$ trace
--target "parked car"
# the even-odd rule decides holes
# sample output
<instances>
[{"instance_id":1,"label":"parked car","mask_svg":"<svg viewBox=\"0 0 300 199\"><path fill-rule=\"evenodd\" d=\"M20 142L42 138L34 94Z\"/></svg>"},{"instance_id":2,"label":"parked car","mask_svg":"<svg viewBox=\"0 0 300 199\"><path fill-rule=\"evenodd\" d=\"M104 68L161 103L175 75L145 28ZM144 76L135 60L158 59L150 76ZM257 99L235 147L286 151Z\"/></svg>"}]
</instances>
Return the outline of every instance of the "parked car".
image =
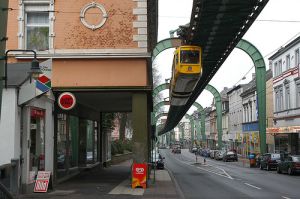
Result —
<instances>
[{"instance_id":1,"label":"parked car","mask_svg":"<svg viewBox=\"0 0 300 199\"><path fill-rule=\"evenodd\" d=\"M265 153L267 154L263 154L260 159L260 169L262 170L266 168L268 171L272 169L276 169L278 164L280 161L280 154L278 153Z\"/></svg>"},{"instance_id":2,"label":"parked car","mask_svg":"<svg viewBox=\"0 0 300 199\"><path fill-rule=\"evenodd\" d=\"M238 161L238 158L237 153L236 153L233 151L229 151L225 153L224 153L223 157L223 161L225 162L230 161Z\"/></svg>"},{"instance_id":3,"label":"parked car","mask_svg":"<svg viewBox=\"0 0 300 199\"><path fill-rule=\"evenodd\" d=\"M281 161L278 164L277 169L277 173L283 173L281 172L288 173L290 175L292 175L296 173L300 173L300 155L289 155L286 157L281 157Z\"/></svg>"},{"instance_id":4,"label":"parked car","mask_svg":"<svg viewBox=\"0 0 300 199\"><path fill-rule=\"evenodd\" d=\"M210 150L210 158L214 159L215 158L215 154L216 150Z\"/></svg>"},{"instance_id":5,"label":"parked car","mask_svg":"<svg viewBox=\"0 0 300 199\"><path fill-rule=\"evenodd\" d=\"M222 160L226 152L227 151L219 150L218 150L215 155L215 159L218 160Z\"/></svg>"},{"instance_id":6,"label":"parked car","mask_svg":"<svg viewBox=\"0 0 300 199\"><path fill-rule=\"evenodd\" d=\"M164 158L158 153L154 154L152 154L152 160L151 164L152 162L152 166L153 168L155 167L157 169L164 169L164 160L163 162Z\"/></svg>"}]
</instances>

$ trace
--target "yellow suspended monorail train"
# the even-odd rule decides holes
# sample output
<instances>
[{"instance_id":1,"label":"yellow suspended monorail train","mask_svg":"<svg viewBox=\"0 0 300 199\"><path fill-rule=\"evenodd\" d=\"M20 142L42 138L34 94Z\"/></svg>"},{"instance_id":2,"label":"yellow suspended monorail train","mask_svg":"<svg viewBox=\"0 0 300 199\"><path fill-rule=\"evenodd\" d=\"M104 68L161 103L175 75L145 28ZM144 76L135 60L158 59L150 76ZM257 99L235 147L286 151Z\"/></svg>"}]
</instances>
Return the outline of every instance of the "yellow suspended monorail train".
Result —
<instances>
[{"instance_id":1,"label":"yellow suspended monorail train","mask_svg":"<svg viewBox=\"0 0 300 199\"><path fill-rule=\"evenodd\" d=\"M187 46L181 46L177 48L174 53L174 56L172 70L172 74L170 86L171 105L180 106L185 104L192 92L195 86L202 74L202 51L201 47L197 46L191 46L185 45Z\"/></svg>"}]
</instances>

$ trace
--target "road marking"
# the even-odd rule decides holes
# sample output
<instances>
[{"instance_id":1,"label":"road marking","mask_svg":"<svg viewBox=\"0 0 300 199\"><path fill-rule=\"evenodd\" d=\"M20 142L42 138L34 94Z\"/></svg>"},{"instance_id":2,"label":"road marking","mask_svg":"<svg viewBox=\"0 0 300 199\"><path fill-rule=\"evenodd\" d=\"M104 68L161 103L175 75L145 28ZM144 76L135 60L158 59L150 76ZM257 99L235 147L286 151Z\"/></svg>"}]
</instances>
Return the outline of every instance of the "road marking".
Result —
<instances>
[{"instance_id":1,"label":"road marking","mask_svg":"<svg viewBox=\"0 0 300 199\"><path fill-rule=\"evenodd\" d=\"M261 188L255 186L248 183L243 183L246 185L256 189L261 190Z\"/></svg>"},{"instance_id":2,"label":"road marking","mask_svg":"<svg viewBox=\"0 0 300 199\"><path fill-rule=\"evenodd\" d=\"M291 199L291 198L283 196L282 197L282 198L287 199Z\"/></svg>"},{"instance_id":3,"label":"road marking","mask_svg":"<svg viewBox=\"0 0 300 199\"><path fill-rule=\"evenodd\" d=\"M211 170L206 169L191 165L191 163L188 163L178 159L179 158L175 158L176 160L184 164L191 166L195 168L195 167L201 170L203 170L217 175L233 180L233 179L229 174L224 171L224 169L221 169L217 167L215 167L211 165L209 165L213 167L213 168L221 170L224 174L222 174L215 172ZM194 163L193 161L192 165Z\"/></svg>"}]
</instances>

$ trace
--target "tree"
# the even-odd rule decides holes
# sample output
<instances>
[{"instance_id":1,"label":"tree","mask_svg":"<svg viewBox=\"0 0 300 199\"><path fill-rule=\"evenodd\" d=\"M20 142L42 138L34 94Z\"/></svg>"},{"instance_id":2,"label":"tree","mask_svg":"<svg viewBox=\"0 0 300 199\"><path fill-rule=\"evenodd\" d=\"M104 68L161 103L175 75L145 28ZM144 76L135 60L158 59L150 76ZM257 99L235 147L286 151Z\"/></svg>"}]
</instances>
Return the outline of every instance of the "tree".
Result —
<instances>
[{"instance_id":1,"label":"tree","mask_svg":"<svg viewBox=\"0 0 300 199\"><path fill-rule=\"evenodd\" d=\"M123 141L124 139L125 141L125 134L127 121L128 115L128 113L116 113L116 118L118 119L119 127L119 139Z\"/></svg>"},{"instance_id":2,"label":"tree","mask_svg":"<svg viewBox=\"0 0 300 199\"><path fill-rule=\"evenodd\" d=\"M155 62L153 63L154 67L152 68L153 76L153 89L154 89L158 86L160 85L161 80L161 76L158 70L158 66ZM153 99L153 103L156 104L161 101L162 101L162 97L163 98L161 93L160 93Z\"/></svg>"}]
</instances>

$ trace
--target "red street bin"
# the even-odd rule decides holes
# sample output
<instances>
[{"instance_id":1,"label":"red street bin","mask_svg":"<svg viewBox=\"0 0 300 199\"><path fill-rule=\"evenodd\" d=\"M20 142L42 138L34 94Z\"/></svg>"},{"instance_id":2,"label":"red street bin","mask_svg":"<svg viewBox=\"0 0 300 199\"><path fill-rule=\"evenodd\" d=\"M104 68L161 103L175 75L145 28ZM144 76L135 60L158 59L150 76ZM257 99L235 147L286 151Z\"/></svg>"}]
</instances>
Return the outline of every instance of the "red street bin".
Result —
<instances>
[{"instance_id":1,"label":"red street bin","mask_svg":"<svg viewBox=\"0 0 300 199\"><path fill-rule=\"evenodd\" d=\"M249 157L250 168L256 167L256 163L255 154L250 154Z\"/></svg>"},{"instance_id":2,"label":"red street bin","mask_svg":"<svg viewBox=\"0 0 300 199\"><path fill-rule=\"evenodd\" d=\"M147 177L147 164L145 163L133 163L132 168L132 188L141 187L145 189L146 189Z\"/></svg>"}]
</instances>

